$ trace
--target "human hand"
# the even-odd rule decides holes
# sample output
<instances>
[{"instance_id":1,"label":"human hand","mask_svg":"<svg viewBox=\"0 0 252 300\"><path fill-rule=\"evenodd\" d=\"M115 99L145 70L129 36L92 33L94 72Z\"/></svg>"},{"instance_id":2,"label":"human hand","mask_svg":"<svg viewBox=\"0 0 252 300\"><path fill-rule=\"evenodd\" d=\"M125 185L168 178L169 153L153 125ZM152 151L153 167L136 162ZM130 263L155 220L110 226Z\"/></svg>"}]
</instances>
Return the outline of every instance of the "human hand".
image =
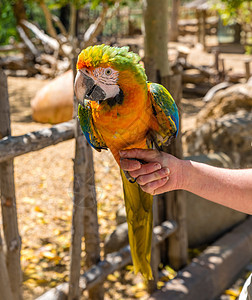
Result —
<instances>
[{"instance_id":1,"label":"human hand","mask_svg":"<svg viewBox=\"0 0 252 300\"><path fill-rule=\"evenodd\" d=\"M121 158L120 163L122 169L129 172L130 176L136 178L136 182L141 186L142 190L153 195L163 193L169 191L178 189L181 187L182 171L182 161L171 155L164 152L159 152L158 150L146 149L131 149L127 150L123 150L119 152ZM145 164L141 164L141 163L138 159L146 162Z\"/></svg>"}]
</instances>

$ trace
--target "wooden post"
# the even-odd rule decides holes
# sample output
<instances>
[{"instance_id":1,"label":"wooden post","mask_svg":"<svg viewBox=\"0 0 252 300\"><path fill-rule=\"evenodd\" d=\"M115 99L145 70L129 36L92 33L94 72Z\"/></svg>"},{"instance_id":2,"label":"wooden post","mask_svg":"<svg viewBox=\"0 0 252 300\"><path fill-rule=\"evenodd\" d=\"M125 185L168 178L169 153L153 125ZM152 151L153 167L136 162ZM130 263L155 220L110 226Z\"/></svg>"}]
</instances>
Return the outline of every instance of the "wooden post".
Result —
<instances>
[{"instance_id":1,"label":"wooden post","mask_svg":"<svg viewBox=\"0 0 252 300\"><path fill-rule=\"evenodd\" d=\"M145 56L144 60L146 72L148 80L155 82L159 82L161 77L168 75L170 71L168 56L168 5L169 4L167 0L159 0L158 6L156 0L144 0L143 5L145 33L144 40L144 44ZM149 292L153 292L156 287L156 285L158 278L158 266L160 262L160 248L152 247L152 271L153 269L154 280L150 281L148 287ZM158 210L157 200L154 206L154 223L159 222L157 210ZM152 245L154 245L154 241L152 241Z\"/></svg>"},{"instance_id":2,"label":"wooden post","mask_svg":"<svg viewBox=\"0 0 252 300\"><path fill-rule=\"evenodd\" d=\"M0 231L0 270L0 289L1 291L0 296L0 300L13 299L10 285L8 272L7 269L5 261L5 256L3 251L3 247L1 233Z\"/></svg>"},{"instance_id":3,"label":"wooden post","mask_svg":"<svg viewBox=\"0 0 252 300\"><path fill-rule=\"evenodd\" d=\"M202 33L201 42L203 46L204 50L206 50L206 16L207 18L206 10L202 10L201 15L202 13Z\"/></svg>"},{"instance_id":4,"label":"wooden post","mask_svg":"<svg viewBox=\"0 0 252 300\"><path fill-rule=\"evenodd\" d=\"M204 48L205 51L206 47L206 10L198 10L197 8L196 13L196 14L198 21L198 32L197 34L198 38L198 42L202 44Z\"/></svg>"},{"instance_id":5,"label":"wooden post","mask_svg":"<svg viewBox=\"0 0 252 300\"><path fill-rule=\"evenodd\" d=\"M177 42L178 41L179 31L178 22L179 16L180 0L172 0L172 6L171 23L170 40L171 41Z\"/></svg>"},{"instance_id":6,"label":"wooden post","mask_svg":"<svg viewBox=\"0 0 252 300\"><path fill-rule=\"evenodd\" d=\"M186 216L186 210L185 195L184 191L173 191L163 195L165 202L165 209L166 207L165 216L165 220L173 220L177 222L178 229L169 239L168 248L167 250L169 259L169 263L174 269L178 270L182 267L187 264L187 257L188 241L187 237ZM175 101L179 109L180 107L180 103L182 96L182 76L180 68L176 69L173 75L161 78L161 83L169 90ZM181 113L180 108L179 111L180 119L179 132L177 137L165 151L179 158L183 157L182 151L181 134Z\"/></svg>"},{"instance_id":7,"label":"wooden post","mask_svg":"<svg viewBox=\"0 0 252 300\"><path fill-rule=\"evenodd\" d=\"M7 247L6 260L10 283L13 296L13 299L22 299L21 288L22 276L20 262L20 258L21 240L19 235L17 219L16 200L15 194L14 171L13 160L0 163L0 176L1 200L3 227L4 235ZM9 105L8 97L7 78L2 70L0 70L0 139L11 134Z\"/></svg>"},{"instance_id":8,"label":"wooden post","mask_svg":"<svg viewBox=\"0 0 252 300\"><path fill-rule=\"evenodd\" d=\"M73 201L72 226L71 249L70 254L71 258L70 267L69 290L68 296L68 300L74 300L79 299L80 294L79 289L79 285L81 265L81 251L82 239L84 231L84 210L85 202L84 204L85 194L85 141L80 127L77 118L75 118L75 148L74 171ZM75 97L74 106L74 116L78 115L77 114L78 103ZM76 56L73 60L73 74L75 74Z\"/></svg>"},{"instance_id":9,"label":"wooden post","mask_svg":"<svg viewBox=\"0 0 252 300\"><path fill-rule=\"evenodd\" d=\"M78 121L76 118L76 137L75 148L74 171L74 186L73 191L74 195L73 200L72 230L71 254L70 270L69 289L68 300L79 299L79 284L81 264L81 247L83 234L84 224L83 226L84 212L85 180L85 142L82 135L81 130L79 127Z\"/></svg>"},{"instance_id":10,"label":"wooden post","mask_svg":"<svg viewBox=\"0 0 252 300\"><path fill-rule=\"evenodd\" d=\"M145 42L145 63L146 73L149 80L160 83L166 87L171 93L179 107L179 103L182 95L182 90L181 86L182 82L182 76L180 70L174 70L175 74L171 76L170 68L168 58L168 38L167 15L168 2L164 0L159 2L158 7L155 0L145 0L144 5ZM170 238L169 249L165 248L166 253L161 256L166 257L169 255L171 265L177 269L178 269L186 263L187 257L187 235L185 219L185 203L183 197L183 192L172 192L164 196L165 198L162 204L162 209L164 220L174 220L178 222L178 232L176 233ZM168 152L178 157L182 157L182 147L180 138L181 134L172 145Z\"/></svg>"},{"instance_id":11,"label":"wooden post","mask_svg":"<svg viewBox=\"0 0 252 300\"><path fill-rule=\"evenodd\" d=\"M85 268L89 268L93 265L97 264L100 260L100 246L99 229L97 211L97 203L95 185L94 169L93 160L93 151L91 147L83 136L83 139L85 139L85 153L86 157L85 172L85 186L86 190L84 204L85 202L84 215L84 226L85 248L86 255L85 264ZM103 289L103 285L101 284L89 290L89 300L102 300L104 296Z\"/></svg>"},{"instance_id":12,"label":"wooden post","mask_svg":"<svg viewBox=\"0 0 252 300\"><path fill-rule=\"evenodd\" d=\"M198 22L197 27L198 31L197 29L197 39L198 43L200 43L201 29L201 17L200 12L197 8L196 11L196 17Z\"/></svg>"},{"instance_id":13,"label":"wooden post","mask_svg":"<svg viewBox=\"0 0 252 300\"><path fill-rule=\"evenodd\" d=\"M250 68L250 60L246 60L248 61L245 61L245 75L246 81L248 81L251 75Z\"/></svg>"},{"instance_id":14,"label":"wooden post","mask_svg":"<svg viewBox=\"0 0 252 300\"><path fill-rule=\"evenodd\" d=\"M153 280L149 280L148 285L148 293L151 294L156 290L158 278L158 269L160 262L160 249L158 244L156 240L157 238L153 233L152 240L152 244L151 261L151 265L153 276ZM158 200L159 200L157 196L154 196L153 203L153 223L154 229L156 225L157 226L161 223L159 218L158 209Z\"/></svg>"},{"instance_id":15,"label":"wooden post","mask_svg":"<svg viewBox=\"0 0 252 300\"><path fill-rule=\"evenodd\" d=\"M72 237L71 258L70 273L69 292L68 299L70 300L79 298L79 285L81 262L81 242L84 234L85 239L85 244L86 258L85 262L87 267L88 268L100 261L100 247L99 230L97 214L97 205L95 187L93 156L92 150L85 138L81 130L77 117L75 135L76 141L74 167L74 197L72 225ZM95 300L103 299L103 289L101 284L100 286L92 288L89 292L89 298ZM74 114L77 115L78 103L76 100L75 105ZM73 63L73 74L75 74L76 57Z\"/></svg>"}]
</instances>

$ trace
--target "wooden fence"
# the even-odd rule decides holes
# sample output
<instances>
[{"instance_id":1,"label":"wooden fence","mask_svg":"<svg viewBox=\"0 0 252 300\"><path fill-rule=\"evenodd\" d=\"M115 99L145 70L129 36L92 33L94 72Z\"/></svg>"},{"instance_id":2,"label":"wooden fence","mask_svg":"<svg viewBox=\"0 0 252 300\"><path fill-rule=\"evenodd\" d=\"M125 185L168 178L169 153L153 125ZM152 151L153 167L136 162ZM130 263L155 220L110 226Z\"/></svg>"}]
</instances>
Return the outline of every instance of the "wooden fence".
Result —
<instances>
[{"instance_id":1,"label":"wooden fence","mask_svg":"<svg viewBox=\"0 0 252 300\"><path fill-rule=\"evenodd\" d=\"M69 122L59 124L50 128L44 129L19 136L11 136L7 81L4 71L0 70L0 181L3 230L6 247L6 254L3 250L2 239L0 231L0 300L22 299L22 275L20 259L21 240L18 229L15 190L13 159L18 156L50 146L74 138L76 142L74 165L74 174L72 228L71 255L69 282L64 283L50 290L37 299L43 300L58 299L78 299L83 291L88 290L90 299L103 299L103 292L102 285L107 276L115 271L119 270L131 262L130 247L126 246L118 251L107 255L101 261L100 254L100 245L97 212L97 207L93 205L87 205L89 201L96 204L95 194L91 189L94 185L94 175L92 151L82 134L76 118ZM153 255L152 266L155 280L149 283L149 290L154 291L158 277L158 266L161 260L167 262L167 258L172 266L178 269L186 263L187 247L185 219L185 205L180 192L172 192L154 202L154 216ZM89 269L81 276L81 241L84 234L85 239L86 265ZM181 148L179 140L173 147ZM159 217L162 211L162 218Z\"/></svg>"}]
</instances>

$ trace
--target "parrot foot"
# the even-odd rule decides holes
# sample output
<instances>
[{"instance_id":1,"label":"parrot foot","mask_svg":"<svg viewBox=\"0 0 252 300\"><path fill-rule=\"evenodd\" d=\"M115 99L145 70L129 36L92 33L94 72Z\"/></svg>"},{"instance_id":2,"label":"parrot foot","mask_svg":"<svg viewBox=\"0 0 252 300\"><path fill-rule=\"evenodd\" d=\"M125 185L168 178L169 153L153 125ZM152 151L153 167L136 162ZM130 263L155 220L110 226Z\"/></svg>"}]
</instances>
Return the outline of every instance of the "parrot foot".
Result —
<instances>
[{"instance_id":1,"label":"parrot foot","mask_svg":"<svg viewBox=\"0 0 252 300\"><path fill-rule=\"evenodd\" d=\"M131 177L128 171L123 171L127 180L131 183L135 183L136 182L136 178ZM146 162L144 160L132 158L127 158L130 160L136 160L140 162L142 164L146 164Z\"/></svg>"}]
</instances>

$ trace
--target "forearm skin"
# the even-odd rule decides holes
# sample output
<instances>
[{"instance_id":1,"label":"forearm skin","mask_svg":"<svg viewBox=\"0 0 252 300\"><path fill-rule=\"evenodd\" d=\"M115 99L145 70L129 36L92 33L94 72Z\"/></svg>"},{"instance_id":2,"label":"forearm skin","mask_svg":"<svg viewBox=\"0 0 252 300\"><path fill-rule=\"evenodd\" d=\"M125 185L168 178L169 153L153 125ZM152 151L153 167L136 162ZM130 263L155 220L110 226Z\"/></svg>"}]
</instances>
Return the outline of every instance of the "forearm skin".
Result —
<instances>
[{"instance_id":1,"label":"forearm skin","mask_svg":"<svg viewBox=\"0 0 252 300\"><path fill-rule=\"evenodd\" d=\"M181 170L180 179L181 185L179 188L191 192L211 201L248 214L252 214L252 169L234 170L219 168L196 162L181 160Z\"/></svg>"}]
</instances>

